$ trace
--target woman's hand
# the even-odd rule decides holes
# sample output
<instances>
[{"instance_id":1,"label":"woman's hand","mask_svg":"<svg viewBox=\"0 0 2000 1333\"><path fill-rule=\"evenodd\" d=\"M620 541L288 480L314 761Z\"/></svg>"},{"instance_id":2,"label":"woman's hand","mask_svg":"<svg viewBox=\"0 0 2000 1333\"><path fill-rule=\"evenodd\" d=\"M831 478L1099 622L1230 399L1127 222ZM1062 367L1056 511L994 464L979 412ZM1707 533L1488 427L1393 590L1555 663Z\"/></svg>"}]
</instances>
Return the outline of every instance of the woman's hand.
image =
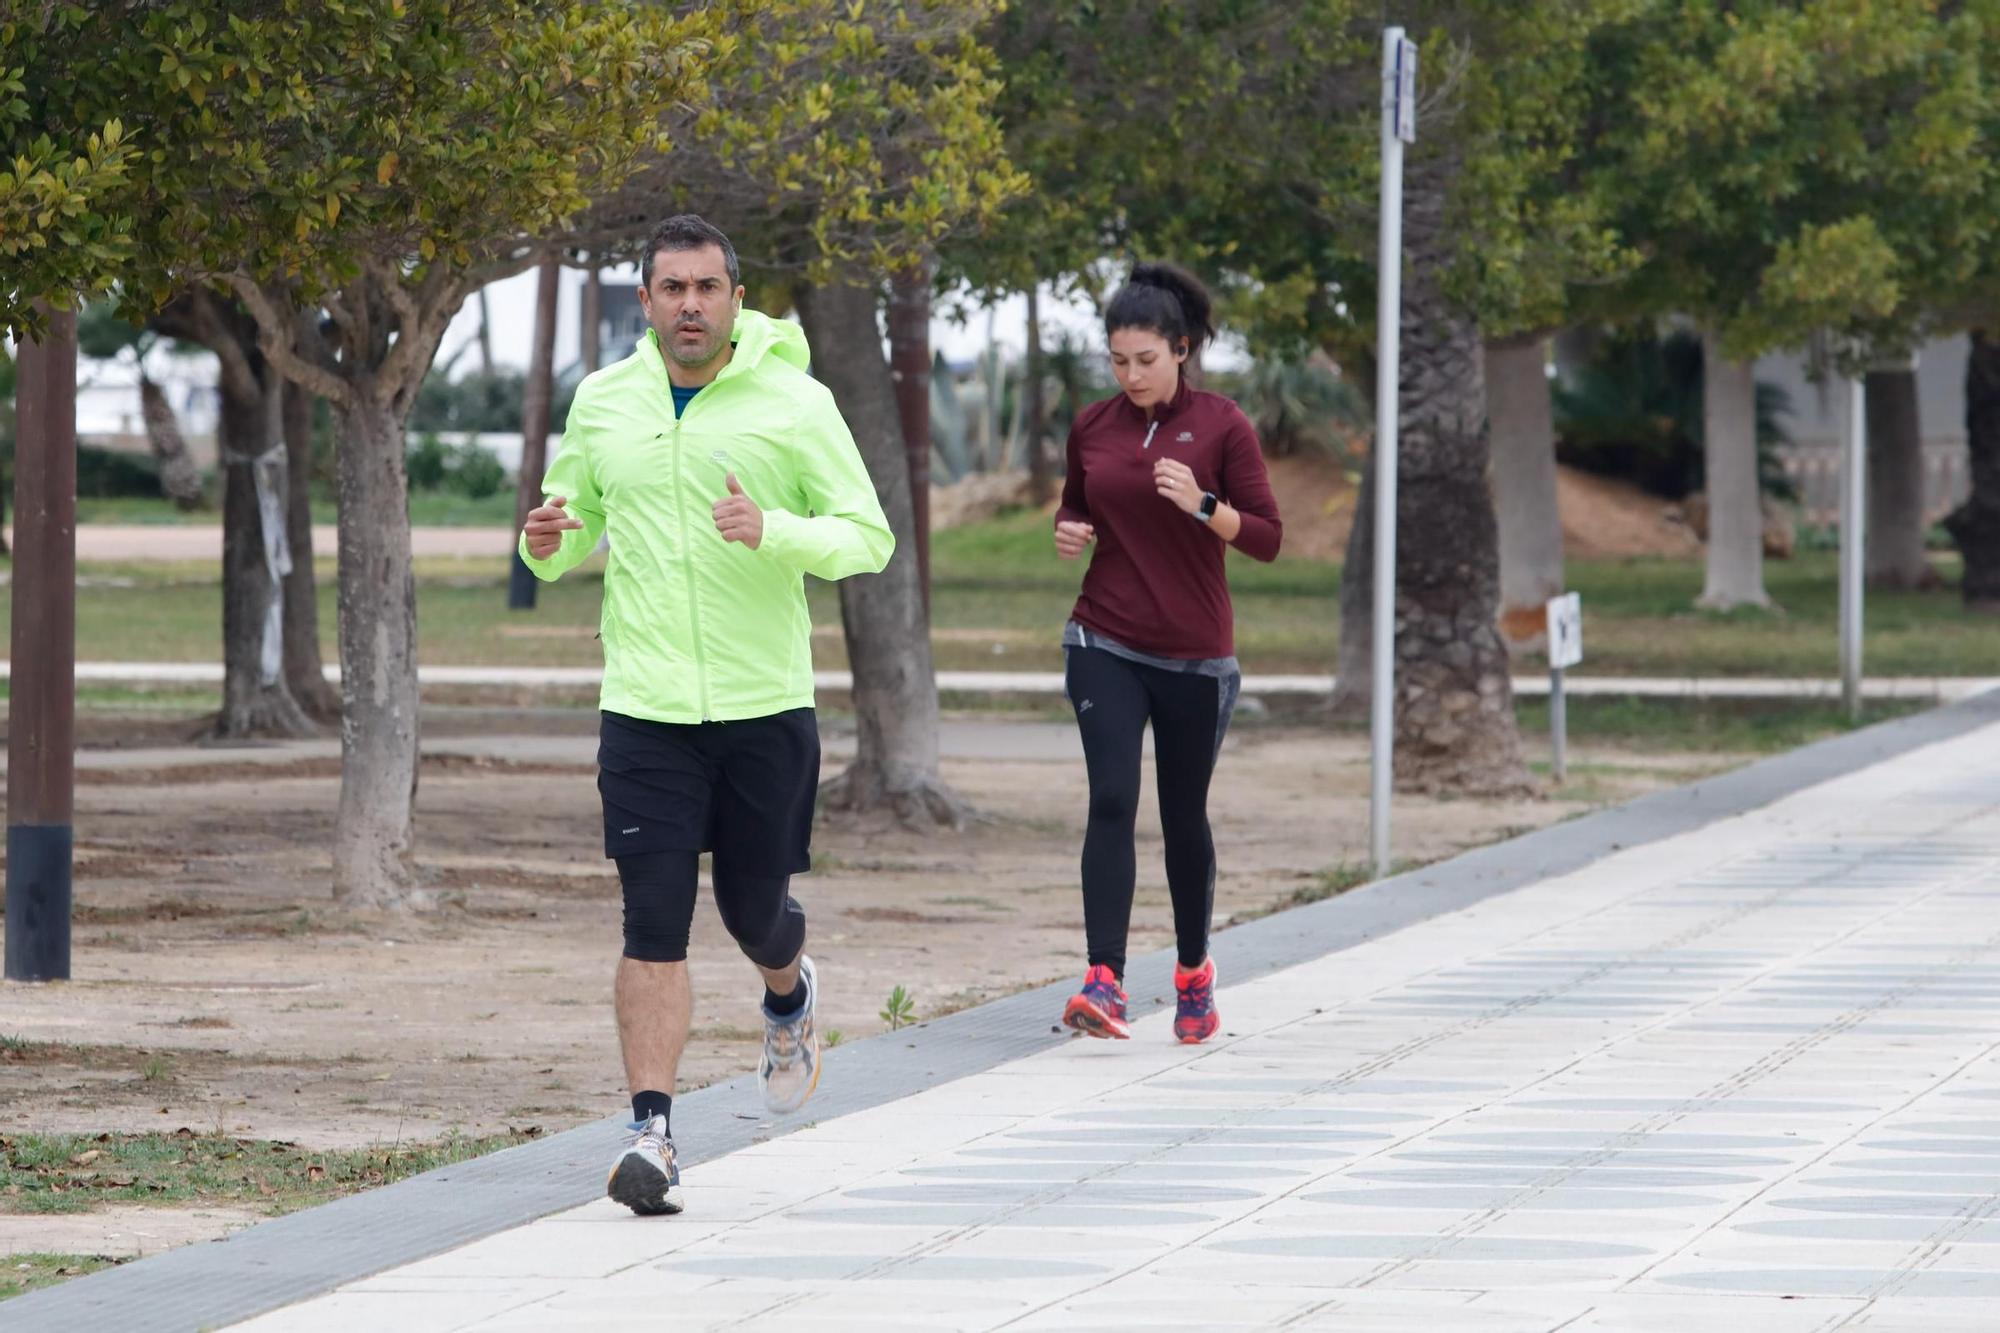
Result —
<instances>
[{"instance_id":1,"label":"woman's hand","mask_svg":"<svg viewBox=\"0 0 2000 1333\"><path fill-rule=\"evenodd\" d=\"M1182 462L1162 457L1155 463L1154 476L1157 493L1188 515L1193 515L1199 510L1204 491L1189 468Z\"/></svg>"},{"instance_id":2,"label":"woman's hand","mask_svg":"<svg viewBox=\"0 0 2000 1333\"><path fill-rule=\"evenodd\" d=\"M1060 521L1054 527L1054 543L1058 554L1063 560L1077 559L1094 539L1094 526L1088 523L1069 521Z\"/></svg>"}]
</instances>

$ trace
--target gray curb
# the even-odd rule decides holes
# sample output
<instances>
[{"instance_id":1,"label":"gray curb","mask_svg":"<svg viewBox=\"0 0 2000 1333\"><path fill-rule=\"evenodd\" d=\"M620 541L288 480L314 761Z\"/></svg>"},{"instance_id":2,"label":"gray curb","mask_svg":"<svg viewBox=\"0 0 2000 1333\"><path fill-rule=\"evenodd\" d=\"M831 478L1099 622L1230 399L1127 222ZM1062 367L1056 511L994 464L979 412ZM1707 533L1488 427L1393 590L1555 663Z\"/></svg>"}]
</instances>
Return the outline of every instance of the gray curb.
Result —
<instances>
[{"instance_id":1,"label":"gray curb","mask_svg":"<svg viewBox=\"0 0 2000 1333\"><path fill-rule=\"evenodd\" d=\"M602 1172L624 1128L622 1115L249 1228L225 1240L188 1246L4 1303L0 1321L12 1333L97 1327L173 1331L222 1327L598 1198ZM1502 893L1581 868L1618 850L1678 835L1922 747L2000 722L2000 691L1813 745L1710 780L1667 791L1216 934L1211 948L1224 977L1240 982L1329 954ZM1052 1023L1074 983L1066 980L894 1033L843 1045L827 1053L825 1076L809 1115L784 1123L741 1118L759 1107L753 1080L747 1076L677 1098L676 1129L685 1164L711 1159L813 1122L859 1111L1050 1048L1067 1039ZM1171 949L1134 959L1130 976L1134 1016L1156 1011L1171 992Z\"/></svg>"}]
</instances>

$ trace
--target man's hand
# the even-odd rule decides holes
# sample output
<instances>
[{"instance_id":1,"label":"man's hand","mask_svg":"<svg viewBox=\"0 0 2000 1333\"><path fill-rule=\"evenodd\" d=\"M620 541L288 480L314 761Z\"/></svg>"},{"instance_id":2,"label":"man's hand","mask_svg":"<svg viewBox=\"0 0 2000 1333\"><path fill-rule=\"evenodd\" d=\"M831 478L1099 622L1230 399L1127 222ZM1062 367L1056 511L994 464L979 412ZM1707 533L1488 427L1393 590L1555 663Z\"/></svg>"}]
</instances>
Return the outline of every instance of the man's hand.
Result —
<instances>
[{"instance_id":1,"label":"man's hand","mask_svg":"<svg viewBox=\"0 0 2000 1333\"><path fill-rule=\"evenodd\" d=\"M1094 526L1088 523L1062 520L1055 525L1054 542L1058 554L1062 559L1071 560L1078 558L1089 544L1094 540Z\"/></svg>"},{"instance_id":2,"label":"man's hand","mask_svg":"<svg viewBox=\"0 0 2000 1333\"><path fill-rule=\"evenodd\" d=\"M544 506L531 510L524 525L528 553L535 559L547 559L559 549L564 531L584 528L584 522L570 516L565 512L566 497L552 495Z\"/></svg>"},{"instance_id":3,"label":"man's hand","mask_svg":"<svg viewBox=\"0 0 2000 1333\"><path fill-rule=\"evenodd\" d=\"M741 542L752 550L758 549L763 535L763 517L761 511L742 489L734 474L730 472L726 476L726 485L730 495L714 504L713 513L717 529L725 541Z\"/></svg>"}]
</instances>

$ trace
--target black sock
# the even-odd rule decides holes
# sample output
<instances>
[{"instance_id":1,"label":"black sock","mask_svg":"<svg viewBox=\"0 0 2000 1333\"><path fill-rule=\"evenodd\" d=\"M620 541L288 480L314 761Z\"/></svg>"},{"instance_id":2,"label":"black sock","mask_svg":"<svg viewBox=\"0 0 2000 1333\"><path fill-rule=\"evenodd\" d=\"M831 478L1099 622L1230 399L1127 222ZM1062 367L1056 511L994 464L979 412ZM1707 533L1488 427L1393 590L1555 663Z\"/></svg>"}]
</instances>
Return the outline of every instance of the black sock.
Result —
<instances>
[{"instance_id":1,"label":"black sock","mask_svg":"<svg viewBox=\"0 0 2000 1333\"><path fill-rule=\"evenodd\" d=\"M656 1115L666 1118L668 1125L668 1133L671 1133L671 1111L672 1099L670 1095L662 1092L648 1090L635 1093L632 1098L632 1106L634 1122L642 1125Z\"/></svg>"},{"instance_id":2,"label":"black sock","mask_svg":"<svg viewBox=\"0 0 2000 1333\"><path fill-rule=\"evenodd\" d=\"M802 973L791 995L778 996L767 987L764 999L764 1008L777 1017L786 1017L796 1013L805 1005L808 995L807 986Z\"/></svg>"}]
</instances>

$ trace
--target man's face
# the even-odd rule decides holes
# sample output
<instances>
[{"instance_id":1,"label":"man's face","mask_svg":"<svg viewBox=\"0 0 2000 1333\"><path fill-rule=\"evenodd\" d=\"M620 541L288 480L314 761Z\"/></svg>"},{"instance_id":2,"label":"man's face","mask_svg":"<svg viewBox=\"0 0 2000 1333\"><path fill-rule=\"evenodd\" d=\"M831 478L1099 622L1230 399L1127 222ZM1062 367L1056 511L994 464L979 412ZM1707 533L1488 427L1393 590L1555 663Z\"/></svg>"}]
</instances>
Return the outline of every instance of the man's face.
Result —
<instances>
[{"instance_id":1,"label":"man's face","mask_svg":"<svg viewBox=\"0 0 2000 1333\"><path fill-rule=\"evenodd\" d=\"M640 303L663 348L676 363L692 369L709 365L729 344L742 287L730 285L726 262L720 247L708 245L698 249L656 251L654 255L649 285L640 289Z\"/></svg>"}]
</instances>

